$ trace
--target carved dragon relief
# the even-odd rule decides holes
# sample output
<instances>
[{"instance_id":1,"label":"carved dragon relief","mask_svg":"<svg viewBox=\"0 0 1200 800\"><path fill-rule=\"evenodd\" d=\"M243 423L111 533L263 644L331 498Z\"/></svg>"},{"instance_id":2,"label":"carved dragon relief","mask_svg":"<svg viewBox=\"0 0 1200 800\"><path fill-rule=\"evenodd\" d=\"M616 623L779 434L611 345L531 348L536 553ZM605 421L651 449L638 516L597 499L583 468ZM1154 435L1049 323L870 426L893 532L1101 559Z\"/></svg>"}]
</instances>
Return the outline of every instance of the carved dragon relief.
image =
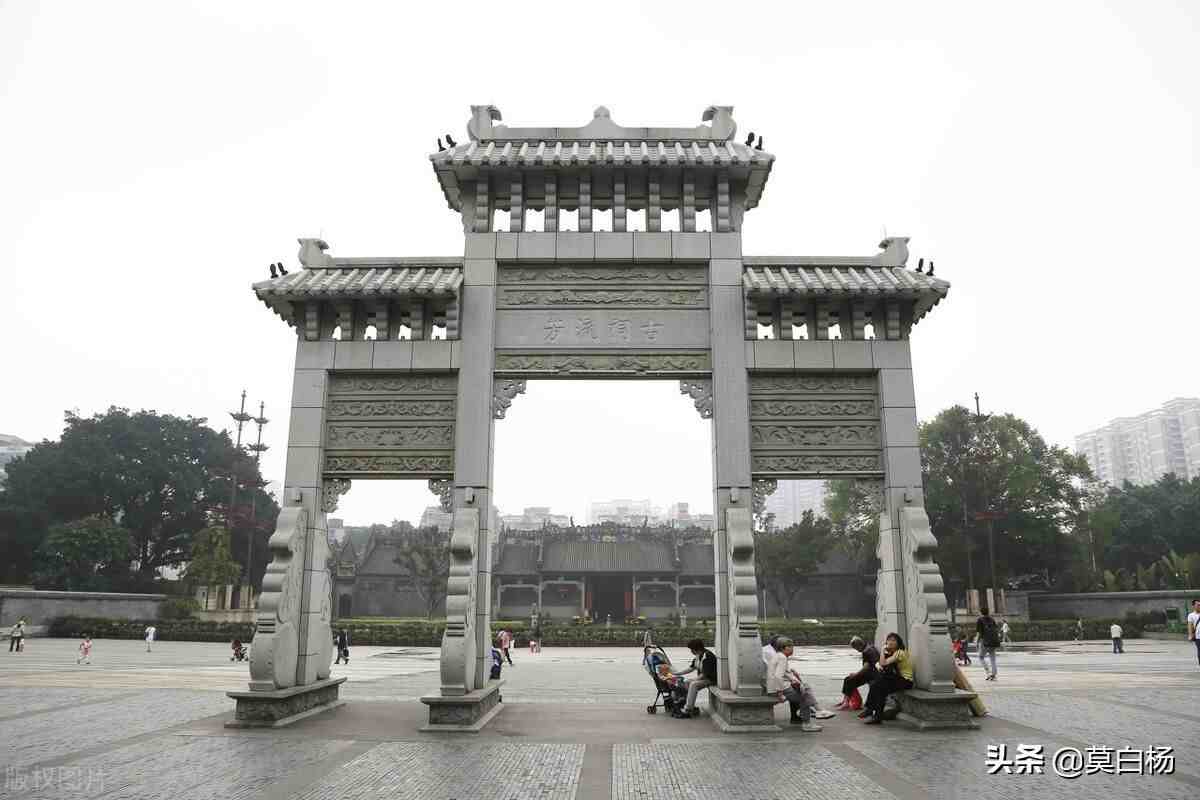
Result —
<instances>
[{"instance_id":1,"label":"carved dragon relief","mask_svg":"<svg viewBox=\"0 0 1200 800\"><path fill-rule=\"evenodd\" d=\"M638 374L680 372L709 372L711 368L709 352L698 353L661 353L639 354L619 353L569 354L497 353L495 359L495 372L581 373Z\"/></svg>"},{"instance_id":2,"label":"carved dragon relief","mask_svg":"<svg viewBox=\"0 0 1200 800\"><path fill-rule=\"evenodd\" d=\"M504 419L516 395L525 393L527 381L523 379L505 379L501 378L494 381L492 409L494 419Z\"/></svg>"},{"instance_id":3,"label":"carved dragon relief","mask_svg":"<svg viewBox=\"0 0 1200 800\"><path fill-rule=\"evenodd\" d=\"M350 480L337 478L325 478L323 482L322 493L322 510L326 513L332 513L336 511L340 496L348 492L351 486Z\"/></svg>"},{"instance_id":4,"label":"carved dragon relief","mask_svg":"<svg viewBox=\"0 0 1200 800\"><path fill-rule=\"evenodd\" d=\"M680 380L680 393L689 396L694 402L695 407L702 419L711 419L713 415L713 392L711 379L701 379L697 380Z\"/></svg>"},{"instance_id":5,"label":"carved dragon relief","mask_svg":"<svg viewBox=\"0 0 1200 800\"><path fill-rule=\"evenodd\" d=\"M441 510L449 514L452 510L453 480L449 479L430 479L428 482L428 487L430 491L439 497L439 503Z\"/></svg>"},{"instance_id":6,"label":"carved dragon relief","mask_svg":"<svg viewBox=\"0 0 1200 800\"><path fill-rule=\"evenodd\" d=\"M255 691L272 691L296 685L299 648L299 630L305 545L309 526L309 514L302 505L289 505L280 510L275 531L267 543L272 559L264 575L250 660L250 690Z\"/></svg>"},{"instance_id":7,"label":"carved dragon relief","mask_svg":"<svg viewBox=\"0 0 1200 800\"><path fill-rule=\"evenodd\" d=\"M453 472L453 458L451 453L441 454L402 454L382 453L367 455L353 454L349 455L331 454L326 453L325 473L360 474L411 473L420 474L436 473L448 474Z\"/></svg>"}]
</instances>

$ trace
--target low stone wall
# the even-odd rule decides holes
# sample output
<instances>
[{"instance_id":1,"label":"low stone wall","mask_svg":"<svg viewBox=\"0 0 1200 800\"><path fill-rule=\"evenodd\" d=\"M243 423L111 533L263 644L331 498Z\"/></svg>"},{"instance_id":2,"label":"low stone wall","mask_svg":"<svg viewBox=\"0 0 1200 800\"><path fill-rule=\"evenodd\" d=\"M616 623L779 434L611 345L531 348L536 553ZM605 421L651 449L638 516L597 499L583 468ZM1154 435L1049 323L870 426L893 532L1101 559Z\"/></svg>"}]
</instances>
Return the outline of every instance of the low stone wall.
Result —
<instances>
[{"instance_id":1,"label":"low stone wall","mask_svg":"<svg viewBox=\"0 0 1200 800\"><path fill-rule=\"evenodd\" d=\"M1028 598L1031 619L1063 619L1082 618L1086 619L1105 618L1121 619L1130 614L1140 614L1174 608L1178 610L1179 619L1185 619L1193 599L1200 598L1200 589L1176 590L1058 594L1029 593Z\"/></svg>"},{"instance_id":2,"label":"low stone wall","mask_svg":"<svg viewBox=\"0 0 1200 800\"><path fill-rule=\"evenodd\" d=\"M169 597L164 594L142 594L0 589L0 632L7 634L12 625L22 618L34 629L43 629L56 617L97 617L126 620L150 620L159 618L159 605Z\"/></svg>"}]
</instances>

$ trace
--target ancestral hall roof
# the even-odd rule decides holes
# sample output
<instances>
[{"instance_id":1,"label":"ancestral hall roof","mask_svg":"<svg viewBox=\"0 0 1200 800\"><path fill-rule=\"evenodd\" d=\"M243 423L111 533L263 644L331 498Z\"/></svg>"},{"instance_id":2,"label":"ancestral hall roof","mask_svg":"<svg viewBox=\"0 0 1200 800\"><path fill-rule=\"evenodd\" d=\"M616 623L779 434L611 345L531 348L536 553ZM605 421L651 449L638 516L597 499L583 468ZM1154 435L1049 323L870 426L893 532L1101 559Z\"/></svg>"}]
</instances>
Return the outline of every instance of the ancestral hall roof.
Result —
<instances>
[{"instance_id":1,"label":"ancestral hall roof","mask_svg":"<svg viewBox=\"0 0 1200 800\"><path fill-rule=\"evenodd\" d=\"M494 124L502 118L494 106L472 106L472 118L467 127L470 140L429 156L450 208L462 210L461 182L475 180L482 170L569 169L655 168L728 169L731 178L745 183L745 209L755 208L759 201L775 156L732 140L737 130L730 106L711 106L703 114L702 121L711 123L690 128L628 127L616 124L605 107L596 108L592 122L580 127L534 127L518 128ZM636 198L630 195L631 208L639 208ZM568 196L563 195L564 207L570 207Z\"/></svg>"},{"instance_id":2,"label":"ancestral hall roof","mask_svg":"<svg viewBox=\"0 0 1200 800\"><path fill-rule=\"evenodd\" d=\"M870 265L870 259L836 259L744 257L743 286L750 296L770 296L803 299L903 299L914 301L913 322L919 320L949 293L949 281L901 267Z\"/></svg>"}]
</instances>

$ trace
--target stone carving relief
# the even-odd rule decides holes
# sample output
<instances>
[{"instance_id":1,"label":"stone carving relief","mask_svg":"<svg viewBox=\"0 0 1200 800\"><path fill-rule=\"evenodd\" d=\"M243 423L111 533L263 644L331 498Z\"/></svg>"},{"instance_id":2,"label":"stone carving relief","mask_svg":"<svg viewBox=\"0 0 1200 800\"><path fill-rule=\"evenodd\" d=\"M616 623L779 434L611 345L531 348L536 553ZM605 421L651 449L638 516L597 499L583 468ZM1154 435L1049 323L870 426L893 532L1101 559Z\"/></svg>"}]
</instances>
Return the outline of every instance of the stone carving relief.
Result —
<instances>
[{"instance_id":1,"label":"stone carving relief","mask_svg":"<svg viewBox=\"0 0 1200 800\"><path fill-rule=\"evenodd\" d=\"M755 375L750 377L750 390L751 394L782 392L811 393L824 392L834 393L843 392L877 392L877 381L874 375L847 375L828 374L824 375L789 375L779 376Z\"/></svg>"},{"instance_id":2,"label":"stone carving relief","mask_svg":"<svg viewBox=\"0 0 1200 800\"><path fill-rule=\"evenodd\" d=\"M341 375L335 374L330 379L329 390L331 394L348 393L440 394L455 394L457 390L457 378L453 375L398 375L377 377L354 375Z\"/></svg>"},{"instance_id":3,"label":"stone carving relief","mask_svg":"<svg viewBox=\"0 0 1200 800\"><path fill-rule=\"evenodd\" d=\"M523 379L496 379L494 383L492 410L494 419L504 419L507 411L511 406L516 395L525 393L527 382Z\"/></svg>"},{"instance_id":4,"label":"stone carving relief","mask_svg":"<svg viewBox=\"0 0 1200 800\"><path fill-rule=\"evenodd\" d=\"M704 284L708 282L704 269L655 268L651 267L591 267L557 266L548 268L501 268L500 273L500 283L640 283L691 283Z\"/></svg>"},{"instance_id":5,"label":"stone carving relief","mask_svg":"<svg viewBox=\"0 0 1200 800\"><path fill-rule=\"evenodd\" d=\"M454 446L454 425L411 426L401 427L329 424L326 439L330 447L389 447Z\"/></svg>"},{"instance_id":6,"label":"stone carving relief","mask_svg":"<svg viewBox=\"0 0 1200 800\"><path fill-rule=\"evenodd\" d=\"M711 379L702 379L698 380L680 380L680 393L689 396L694 402L695 407L702 419L711 419L713 415L713 402L712 383Z\"/></svg>"},{"instance_id":7,"label":"stone carving relief","mask_svg":"<svg viewBox=\"0 0 1200 800\"><path fill-rule=\"evenodd\" d=\"M455 400L334 400L327 405L327 416L334 418L361 418L384 417L413 418L455 418Z\"/></svg>"},{"instance_id":8,"label":"stone carving relief","mask_svg":"<svg viewBox=\"0 0 1200 800\"><path fill-rule=\"evenodd\" d=\"M350 480L337 478L327 478L323 480L322 497L322 510L326 513L332 513L336 511L340 496L348 492L351 486Z\"/></svg>"},{"instance_id":9,"label":"stone carving relief","mask_svg":"<svg viewBox=\"0 0 1200 800\"><path fill-rule=\"evenodd\" d=\"M849 473L881 473L883 469L881 454L872 453L858 454L829 454L807 453L809 454L769 455L756 454L752 456L752 473L830 474Z\"/></svg>"},{"instance_id":10,"label":"stone carving relief","mask_svg":"<svg viewBox=\"0 0 1200 800\"><path fill-rule=\"evenodd\" d=\"M250 690L255 691L272 691L296 685L299 650L299 630L305 543L309 525L309 514L302 506L292 505L282 508L277 519L276 529L267 544L272 559L264 574L256 621L256 632L250 658Z\"/></svg>"},{"instance_id":11,"label":"stone carving relief","mask_svg":"<svg viewBox=\"0 0 1200 800\"><path fill-rule=\"evenodd\" d=\"M479 528L479 509L463 507L454 510L453 531L450 544L450 562L445 603L446 620L441 651L441 682L443 695L462 695L475 689L475 646L474 625L476 610L476 572L475 549Z\"/></svg>"},{"instance_id":12,"label":"stone carving relief","mask_svg":"<svg viewBox=\"0 0 1200 800\"><path fill-rule=\"evenodd\" d=\"M729 619L729 640L728 647L731 688L740 695L760 695L764 670L758 626L758 599L754 560L754 541L750 510L744 507L726 508L726 520L728 541Z\"/></svg>"},{"instance_id":13,"label":"stone carving relief","mask_svg":"<svg viewBox=\"0 0 1200 800\"><path fill-rule=\"evenodd\" d=\"M755 516L765 513L765 507L766 499L777 490L778 484L777 480L773 479L757 479L752 482L753 506L753 512Z\"/></svg>"},{"instance_id":14,"label":"stone carving relief","mask_svg":"<svg viewBox=\"0 0 1200 800\"><path fill-rule=\"evenodd\" d=\"M587 305L614 306L634 308L707 308L707 289L681 290L625 289L604 290L600 289L563 289L539 290L521 289L506 289L501 291L498 300L498 307L545 306L570 306Z\"/></svg>"},{"instance_id":15,"label":"stone carving relief","mask_svg":"<svg viewBox=\"0 0 1200 800\"><path fill-rule=\"evenodd\" d=\"M580 373L632 374L684 372L688 373L712 371L709 353L698 353L642 354L617 353L609 354L551 354L497 353L495 363L495 372Z\"/></svg>"},{"instance_id":16,"label":"stone carving relief","mask_svg":"<svg viewBox=\"0 0 1200 800\"><path fill-rule=\"evenodd\" d=\"M903 613L908 627L908 643L914 662L914 683L920 688L936 692L953 692L953 669L948 632L948 614L942 576L934 558L938 544L931 532L927 514L921 505L907 505L900 508L900 529L890 533L900 537L900 572L903 582L902 598L904 603ZM885 546L881 530L881 549ZM889 618L881 614L880 619Z\"/></svg>"},{"instance_id":17,"label":"stone carving relief","mask_svg":"<svg viewBox=\"0 0 1200 800\"><path fill-rule=\"evenodd\" d=\"M430 479L428 483L429 490L439 497L441 510L447 513L451 513L453 506L453 480L447 479Z\"/></svg>"},{"instance_id":18,"label":"stone carving relief","mask_svg":"<svg viewBox=\"0 0 1200 800\"><path fill-rule=\"evenodd\" d=\"M841 447L880 444L880 432L878 424L860 424L854 425L809 426L801 425L752 425L752 439L753 445L786 445L804 447Z\"/></svg>"},{"instance_id":19,"label":"stone carving relief","mask_svg":"<svg viewBox=\"0 0 1200 800\"><path fill-rule=\"evenodd\" d=\"M877 402L873 399L806 400L802 399L779 400L775 399L753 399L750 404L751 418L789 417L853 417L860 416L878 418Z\"/></svg>"},{"instance_id":20,"label":"stone carving relief","mask_svg":"<svg viewBox=\"0 0 1200 800\"><path fill-rule=\"evenodd\" d=\"M453 473L452 454L427 454L417 455L383 454L368 455L326 455L325 468L326 473Z\"/></svg>"}]
</instances>

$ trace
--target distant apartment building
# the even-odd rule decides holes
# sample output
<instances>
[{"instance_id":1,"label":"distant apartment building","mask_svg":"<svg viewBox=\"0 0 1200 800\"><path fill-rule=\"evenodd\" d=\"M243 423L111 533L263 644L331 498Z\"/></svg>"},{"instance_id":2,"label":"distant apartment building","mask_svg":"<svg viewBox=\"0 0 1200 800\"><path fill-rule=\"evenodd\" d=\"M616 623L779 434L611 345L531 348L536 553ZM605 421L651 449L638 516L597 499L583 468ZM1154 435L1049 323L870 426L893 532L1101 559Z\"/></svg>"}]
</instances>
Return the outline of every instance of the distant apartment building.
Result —
<instances>
[{"instance_id":1,"label":"distant apartment building","mask_svg":"<svg viewBox=\"0 0 1200 800\"><path fill-rule=\"evenodd\" d=\"M663 519L662 511L649 500L614 499L606 501L595 501L589 504L588 517L588 524L611 523L628 526L640 526L647 522L651 525L659 524Z\"/></svg>"},{"instance_id":2,"label":"distant apartment building","mask_svg":"<svg viewBox=\"0 0 1200 800\"><path fill-rule=\"evenodd\" d=\"M23 455L32 449L34 445L15 436L0 434L0 487L6 482L6 473L5 464Z\"/></svg>"},{"instance_id":3,"label":"distant apartment building","mask_svg":"<svg viewBox=\"0 0 1200 800\"><path fill-rule=\"evenodd\" d=\"M765 509L768 514L774 514L773 527L778 528L786 528L799 523L806 511L812 510L816 516L822 516L824 512L824 502L826 494L826 482L818 480L781 480L773 493L766 498Z\"/></svg>"},{"instance_id":4,"label":"distant apartment building","mask_svg":"<svg viewBox=\"0 0 1200 800\"><path fill-rule=\"evenodd\" d=\"M500 515L500 520L503 526L510 530L537 530L550 525L561 527L569 527L572 523L570 515L552 514L550 507L526 507L521 514Z\"/></svg>"},{"instance_id":5,"label":"distant apartment building","mask_svg":"<svg viewBox=\"0 0 1200 800\"><path fill-rule=\"evenodd\" d=\"M1076 452L1085 456L1098 480L1120 487L1126 480L1138 486L1152 483L1165 474L1172 473L1185 480L1200 477L1200 398L1178 398L1167 402L1162 407L1138 416L1117 418L1105 426L1076 437Z\"/></svg>"},{"instance_id":6,"label":"distant apartment building","mask_svg":"<svg viewBox=\"0 0 1200 800\"><path fill-rule=\"evenodd\" d=\"M670 505L667 510L665 520L670 527L677 528L688 528L693 527L708 530L712 530L714 526L714 518L712 514L692 513L688 502L678 502Z\"/></svg>"}]
</instances>

